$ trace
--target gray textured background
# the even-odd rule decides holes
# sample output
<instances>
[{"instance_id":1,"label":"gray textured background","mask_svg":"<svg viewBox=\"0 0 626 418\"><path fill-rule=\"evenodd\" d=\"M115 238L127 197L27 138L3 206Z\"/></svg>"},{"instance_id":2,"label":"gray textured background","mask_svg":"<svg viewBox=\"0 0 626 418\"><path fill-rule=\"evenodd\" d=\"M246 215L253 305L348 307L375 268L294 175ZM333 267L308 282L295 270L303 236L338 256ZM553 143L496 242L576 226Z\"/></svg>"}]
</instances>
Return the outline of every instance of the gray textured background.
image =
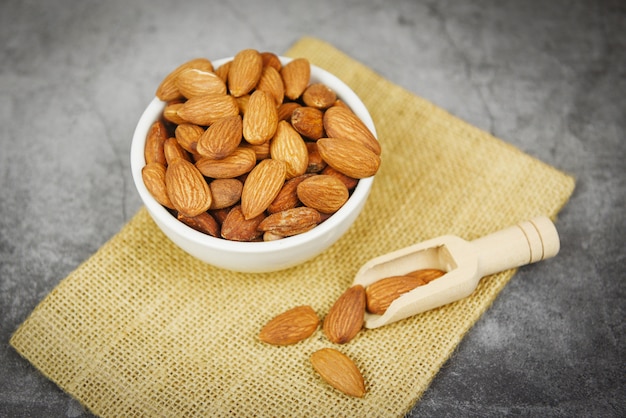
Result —
<instances>
[{"instance_id":1,"label":"gray textured background","mask_svg":"<svg viewBox=\"0 0 626 418\"><path fill-rule=\"evenodd\" d=\"M9 337L46 294L121 228L141 206L131 180L128 153L133 128L165 72L193 56L224 57L249 47L281 53L304 34L320 37L372 68L383 76L528 153L576 177L578 188L556 222L562 239L561 253L553 260L521 269L460 345L409 416L573 416L616 417L626 415L625 305L626 107L626 2L618 0L558 1L412 1L408 0L338 1L325 0L255 1L115 1L3 0L0 4L0 361L0 416L89 417L83 408L8 347Z\"/></svg>"}]
</instances>

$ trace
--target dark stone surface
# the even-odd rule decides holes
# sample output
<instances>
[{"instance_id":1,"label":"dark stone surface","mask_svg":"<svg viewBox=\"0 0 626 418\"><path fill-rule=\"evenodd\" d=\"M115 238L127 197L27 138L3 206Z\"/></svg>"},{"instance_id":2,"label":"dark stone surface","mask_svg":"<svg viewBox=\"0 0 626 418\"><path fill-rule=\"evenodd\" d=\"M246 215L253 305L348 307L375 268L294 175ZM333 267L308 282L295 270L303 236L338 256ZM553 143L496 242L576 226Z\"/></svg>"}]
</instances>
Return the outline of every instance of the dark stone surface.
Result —
<instances>
[{"instance_id":1,"label":"dark stone surface","mask_svg":"<svg viewBox=\"0 0 626 418\"><path fill-rule=\"evenodd\" d=\"M409 416L485 416L618 417L626 415L625 295L626 173L626 4L620 0L576 1L413 1L409 0L345 1L148 1L4 0L0 5L0 333L0 417L89 416L82 407L17 355L7 342L13 332L48 292L119 230L141 206L131 180L128 153L134 125L166 69L194 56L223 57L247 47L282 52L304 34L323 38L396 83L545 162L576 177L577 189L557 221L563 248L555 259L521 269L459 346Z\"/></svg>"}]
</instances>

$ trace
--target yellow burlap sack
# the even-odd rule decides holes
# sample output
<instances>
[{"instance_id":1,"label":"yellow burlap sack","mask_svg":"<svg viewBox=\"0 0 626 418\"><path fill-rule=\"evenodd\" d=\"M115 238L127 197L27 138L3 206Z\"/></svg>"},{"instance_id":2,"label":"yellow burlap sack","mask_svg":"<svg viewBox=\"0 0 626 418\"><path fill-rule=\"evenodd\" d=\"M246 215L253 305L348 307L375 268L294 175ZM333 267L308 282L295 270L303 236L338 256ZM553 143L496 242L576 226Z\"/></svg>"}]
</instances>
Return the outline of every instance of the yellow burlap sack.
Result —
<instances>
[{"instance_id":1,"label":"yellow burlap sack","mask_svg":"<svg viewBox=\"0 0 626 418\"><path fill-rule=\"evenodd\" d=\"M282 272L254 275L226 271L201 263L179 250L159 231L143 208L121 231L63 281L38 306L11 339L12 346L46 376L96 414L107 417L169 416L350 417L403 416L416 402L455 347L514 274L511 270L483 279L475 293L464 300L376 330L364 330L352 342L338 347L329 342L320 329L310 338L293 346L277 347L258 342L257 335L262 326L275 315L297 305L310 304L322 318L339 295L349 286L358 268L369 258L443 234L454 234L471 240L539 214L555 217L573 191L575 180L380 77L373 71L320 40L305 38L296 43L286 55L305 58L339 76L362 98L372 114L383 149L383 162L364 212L342 240L312 261ZM332 345L353 358L365 377L367 393L363 399L350 398L326 385L313 370L308 359L315 350Z\"/></svg>"}]
</instances>

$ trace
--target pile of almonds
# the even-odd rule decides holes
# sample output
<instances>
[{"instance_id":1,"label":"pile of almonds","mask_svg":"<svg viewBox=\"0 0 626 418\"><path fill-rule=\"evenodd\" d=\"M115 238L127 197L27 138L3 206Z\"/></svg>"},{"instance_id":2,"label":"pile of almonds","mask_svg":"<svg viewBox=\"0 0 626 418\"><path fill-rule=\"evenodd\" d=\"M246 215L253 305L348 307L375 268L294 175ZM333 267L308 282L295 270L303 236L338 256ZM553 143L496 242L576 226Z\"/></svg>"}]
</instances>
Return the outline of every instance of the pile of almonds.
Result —
<instances>
[{"instance_id":1,"label":"pile of almonds","mask_svg":"<svg viewBox=\"0 0 626 418\"><path fill-rule=\"evenodd\" d=\"M282 65L278 55L246 48L236 54L233 59L215 69L209 59L199 58L186 62L167 75L156 91L156 96L166 103L162 118L153 123L146 138L145 153L146 164L142 171L143 181L154 198L188 226L212 236L237 241L269 241L306 232L321 223L345 204L360 179L374 175L379 168L381 149L376 139L366 126L327 85L310 82L311 67L308 60L299 58Z\"/></svg>"},{"instance_id":2,"label":"pile of almonds","mask_svg":"<svg viewBox=\"0 0 626 418\"><path fill-rule=\"evenodd\" d=\"M420 286L424 285L446 274L440 269L421 269L403 275L384 278L371 284L366 288L361 285L352 285L334 303L324 318L322 329L327 339L334 344L347 344L362 330L366 312L382 315L396 298ZM338 390L350 396L363 397L366 392L364 379L358 367L350 358L335 348L324 348L313 353L310 358L313 367L325 381ZM302 305L281 313L269 321L261 330L258 337L263 342L274 345L287 345L294 344L310 337L318 328L320 320L314 309L308 305Z\"/></svg>"}]
</instances>

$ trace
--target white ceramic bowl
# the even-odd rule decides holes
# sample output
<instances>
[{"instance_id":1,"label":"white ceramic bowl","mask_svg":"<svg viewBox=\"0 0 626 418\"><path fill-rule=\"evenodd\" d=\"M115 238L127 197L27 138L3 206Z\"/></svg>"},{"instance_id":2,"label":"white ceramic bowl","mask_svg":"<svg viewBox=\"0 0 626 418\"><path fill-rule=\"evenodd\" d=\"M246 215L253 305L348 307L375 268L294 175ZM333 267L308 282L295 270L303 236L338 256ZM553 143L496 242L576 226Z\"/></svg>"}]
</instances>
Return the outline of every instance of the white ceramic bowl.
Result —
<instances>
[{"instance_id":1,"label":"white ceramic bowl","mask_svg":"<svg viewBox=\"0 0 626 418\"><path fill-rule=\"evenodd\" d=\"M143 183L141 171L145 165L144 150L147 133L150 127L162 114L165 103L156 98L147 106L136 127L131 144L131 167L133 179L138 192L151 217L168 238L189 254L207 263L222 268L242 272L267 272L285 269L302 263L318 255L335 243L349 228L358 216L367 200L373 181L373 177L361 179L347 202L335 213L325 221L308 232L274 241L262 242L236 242L210 236L197 231L180 222L153 198ZM334 75L318 67L311 65L311 82L321 82L334 90L339 98L349 105L376 137L375 128L371 117L364 104L351 89ZM212 61L216 68L233 57ZM290 58L280 57L283 64L289 62Z\"/></svg>"}]
</instances>

